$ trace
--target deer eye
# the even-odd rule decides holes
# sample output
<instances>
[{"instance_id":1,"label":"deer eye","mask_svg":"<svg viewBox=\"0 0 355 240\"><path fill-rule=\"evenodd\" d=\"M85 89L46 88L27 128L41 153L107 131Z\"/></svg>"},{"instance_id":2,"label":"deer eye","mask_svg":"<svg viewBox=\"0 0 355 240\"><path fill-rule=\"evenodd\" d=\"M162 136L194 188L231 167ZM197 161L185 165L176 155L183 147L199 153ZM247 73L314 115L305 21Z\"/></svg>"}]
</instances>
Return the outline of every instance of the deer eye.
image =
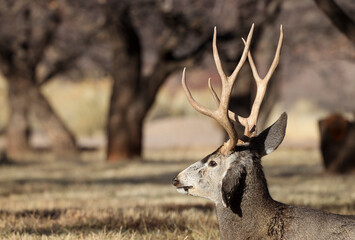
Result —
<instances>
[{"instance_id":1,"label":"deer eye","mask_svg":"<svg viewBox=\"0 0 355 240\"><path fill-rule=\"evenodd\" d=\"M217 163L214 161L210 161L208 165L208 166L213 167L217 166Z\"/></svg>"}]
</instances>

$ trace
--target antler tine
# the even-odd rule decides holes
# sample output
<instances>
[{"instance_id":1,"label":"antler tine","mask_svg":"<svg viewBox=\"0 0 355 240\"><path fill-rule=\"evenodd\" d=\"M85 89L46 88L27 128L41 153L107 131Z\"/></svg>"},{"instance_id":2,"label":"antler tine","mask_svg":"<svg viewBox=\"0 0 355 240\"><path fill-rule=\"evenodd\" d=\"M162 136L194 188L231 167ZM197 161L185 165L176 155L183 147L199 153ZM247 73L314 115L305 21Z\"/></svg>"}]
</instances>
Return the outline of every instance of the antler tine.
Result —
<instances>
[{"instance_id":1,"label":"antler tine","mask_svg":"<svg viewBox=\"0 0 355 240\"><path fill-rule=\"evenodd\" d=\"M264 78L261 78L258 73L256 67L249 49L254 29L254 23L250 30L246 41L242 38L245 46L241 57L233 73L228 78L225 74L220 60L216 43L217 33L216 27L214 28L213 45L213 55L217 69L221 79L222 87L221 99L219 99L212 86L210 77L208 80L208 87L214 99L218 106L218 109L213 111L202 106L195 101L186 85L186 76L185 74L186 68L183 69L182 84L189 102L197 111L214 119L225 129L229 136L229 140L219 149L222 154L227 154L234 148L237 143L243 143L247 140L241 139L238 140L238 135L231 121L238 122L245 127L244 134L248 138L253 137L256 133L255 129L260 107L266 91L267 85L279 62L280 54L283 38L283 33L282 24L280 27L280 35L275 55L272 63L267 73ZM249 117L245 118L237 115L228 109L231 92L237 76L239 72L246 60L248 58L257 87L257 92Z\"/></svg>"},{"instance_id":2,"label":"antler tine","mask_svg":"<svg viewBox=\"0 0 355 240\"><path fill-rule=\"evenodd\" d=\"M213 112L210 110L204 107L195 101L191 94L191 93L188 88L186 84L186 66L183 70L182 81L182 85L188 100L191 105L199 112L210 117L213 117Z\"/></svg>"},{"instance_id":3,"label":"antler tine","mask_svg":"<svg viewBox=\"0 0 355 240\"><path fill-rule=\"evenodd\" d=\"M188 100L193 107L198 111L203 114L211 117L221 124L228 134L230 139L224 144L220 150L221 154L227 154L234 148L238 141L238 135L234 128L233 124L230 119L229 115L235 114L228 110L230 96L234 83L239 72L242 66L245 62L248 54L252 36L254 28L254 24L253 24L248 35L247 42L246 42L242 56L236 68L231 76L227 77L224 72L222 66L219 56L217 47L216 43L217 33L216 27L214 28L213 45L213 55L217 69L221 79L222 84L222 88L221 101L218 97L211 84L211 80L209 78L208 83L209 89L218 106L218 109L214 111L209 110L196 102L193 98L189 90L186 85L186 77L185 72L186 68L184 69L182 79L182 84Z\"/></svg>"},{"instance_id":4,"label":"antler tine","mask_svg":"<svg viewBox=\"0 0 355 240\"><path fill-rule=\"evenodd\" d=\"M279 62L280 55L283 38L283 30L281 24L280 29L280 35L277 48L275 54L273 61L267 73L264 78L261 78L257 71L256 67L251 54L249 50L248 54L248 58L257 87L257 91L256 96L254 102L252 106L251 112L248 118L244 118L239 116L238 117L239 122L245 127L244 134L245 136L250 137L254 136L256 133L255 129L258 116L261 104L263 100L267 87L267 85ZM243 38L244 45L246 45L246 43Z\"/></svg>"},{"instance_id":5,"label":"antler tine","mask_svg":"<svg viewBox=\"0 0 355 240\"><path fill-rule=\"evenodd\" d=\"M251 41L254 29L254 25L253 23L249 32L245 46L241 57L236 67L231 76L227 77L224 72L222 66L218 52L216 40L217 36L217 31L216 27L214 28L213 45L213 56L215 61L216 67L221 79L222 87L221 99L219 100L217 95L213 89L209 79L209 89L215 100L219 104L218 109L216 112L218 115L219 121L217 120L225 129L230 137L229 141L225 144L221 150L223 152L228 152L237 144L238 140L238 135L234 128L233 124L231 123L229 115L233 115L234 113L228 110L230 97L231 93L233 87L237 76L241 68L245 62L248 54Z\"/></svg>"},{"instance_id":6,"label":"antler tine","mask_svg":"<svg viewBox=\"0 0 355 240\"><path fill-rule=\"evenodd\" d=\"M216 28L214 29L213 46L213 54L217 70L221 78L222 88L222 92L220 102L212 87L212 85L209 86L211 92L216 102L219 102L218 112L219 110L223 116L227 116L228 119L224 121L224 124L220 123L229 128L233 129L234 136L238 136L230 120L235 121L236 115L232 111L228 110L229 103L231 92L238 74L240 70L245 62L248 56L249 50L254 29L254 23L252 25L247 38L242 55L237 65L232 74L228 78L224 73L218 53L216 42L216 37L217 33ZM232 139L231 135L229 135L231 141L236 144L238 141L238 138ZM226 130L228 133L227 129Z\"/></svg>"},{"instance_id":7,"label":"antler tine","mask_svg":"<svg viewBox=\"0 0 355 240\"><path fill-rule=\"evenodd\" d=\"M220 76L222 83L226 82L227 81L227 77L224 72L222 66L218 51L216 42L217 34L217 29L218 28L214 27L213 43L212 45L213 51L213 55L217 70Z\"/></svg>"},{"instance_id":8,"label":"antler tine","mask_svg":"<svg viewBox=\"0 0 355 240\"><path fill-rule=\"evenodd\" d=\"M251 41L253 35L254 27L254 23L253 23L250 30L248 35L247 38L247 42L245 43L245 47L242 54L241 58L238 64L233 72L230 77L231 79L235 80L246 59L248 55L250 47Z\"/></svg>"},{"instance_id":9,"label":"antler tine","mask_svg":"<svg viewBox=\"0 0 355 240\"><path fill-rule=\"evenodd\" d=\"M254 24L252 24L251 28L248 35L246 44L245 45L242 55L235 69L232 74L228 77L227 78L222 68L221 62L219 56L216 44L216 37L217 33L216 26L214 30L213 45L213 54L217 70L221 78L222 86L222 92L220 102L221 102L220 107L222 112L222 109L227 115L228 113L228 108L230 96L233 87L237 76L240 70L245 62L248 55L250 45L254 29Z\"/></svg>"},{"instance_id":10,"label":"antler tine","mask_svg":"<svg viewBox=\"0 0 355 240\"><path fill-rule=\"evenodd\" d=\"M187 98L190 103L197 111L214 119L224 128L229 136L230 139L224 144L220 150L221 154L228 154L234 147L237 143L238 136L234 128L232 123L229 121L228 116L221 111L219 106L218 110L213 111L206 108L197 103L193 98L186 84L186 75L185 73L186 69L185 67L183 71L182 82L183 88L187 97ZM219 101L217 95L212 94L214 95L216 101ZM211 87L210 90L212 89Z\"/></svg>"},{"instance_id":11,"label":"antler tine","mask_svg":"<svg viewBox=\"0 0 355 240\"><path fill-rule=\"evenodd\" d=\"M212 95L217 105L218 107L220 102L220 101L218 96L212 86L211 82L211 78L209 78L208 81L208 85L210 92Z\"/></svg>"},{"instance_id":12,"label":"antler tine","mask_svg":"<svg viewBox=\"0 0 355 240\"><path fill-rule=\"evenodd\" d=\"M217 105L217 107L220 103L219 97L218 96L213 88L212 83L211 85L211 80L209 77L208 82L208 86L211 93ZM228 113L229 119L235 122L237 122L237 118L236 117L242 118L238 116L237 117L235 113L230 110L228 110Z\"/></svg>"}]
</instances>

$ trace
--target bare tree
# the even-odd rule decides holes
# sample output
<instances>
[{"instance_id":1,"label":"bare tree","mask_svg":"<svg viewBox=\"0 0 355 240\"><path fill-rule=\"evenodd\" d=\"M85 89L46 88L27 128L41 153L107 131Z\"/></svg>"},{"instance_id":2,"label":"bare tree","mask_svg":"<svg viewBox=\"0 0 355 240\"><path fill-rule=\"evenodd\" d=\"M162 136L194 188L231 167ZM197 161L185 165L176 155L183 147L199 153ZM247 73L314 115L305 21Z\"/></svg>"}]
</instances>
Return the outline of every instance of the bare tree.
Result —
<instances>
[{"instance_id":1,"label":"bare tree","mask_svg":"<svg viewBox=\"0 0 355 240\"><path fill-rule=\"evenodd\" d=\"M262 1L257 4L251 1L225 1L221 4L210 1L196 1L192 3L188 1L159 1L155 2L143 1L121 1L109 0L107 4L107 14L108 18L107 25L110 35L113 56L111 74L114 80L114 84L110 102L107 131L108 136L107 161L115 161L140 156L142 149L142 133L143 121L148 111L154 102L156 94L166 79L177 70L200 63L205 50L210 48L211 32L214 26L227 19L223 17L223 11L237 11L238 7L250 8L250 13L257 15L262 12L262 17L242 22L237 20L244 19L239 13L240 18L230 18L230 28L222 29L219 39L222 44L227 43L243 34L255 19L260 25L263 21L267 21L270 16L270 12L275 13L279 5L279 1ZM153 64L148 64L143 60L145 55L153 55ZM229 60L236 62L235 56ZM225 52L222 47L221 56ZM242 49L239 45L236 49ZM244 44L240 40L240 45Z\"/></svg>"},{"instance_id":2,"label":"bare tree","mask_svg":"<svg viewBox=\"0 0 355 240\"><path fill-rule=\"evenodd\" d=\"M162 9L161 6L154 3L147 3L143 8L141 4L133 5L123 1L108 1L108 26L112 42L113 60L111 73L114 83L111 98L107 129L108 133L107 161L115 161L140 156L142 149L142 131L143 121L148 111L154 102L157 92L170 74L184 66L190 66L195 62L199 60L207 44L209 37L204 31L206 26L210 26L209 21L205 22L205 26L198 30L202 22L193 24L189 18L180 12L171 12L171 9ZM150 72L143 74L142 59L142 43L143 39L139 37L138 26L145 27L150 24L151 34L157 34L156 30L161 27L159 37L154 38L157 42L155 47L156 55L156 60ZM198 39L194 38L198 42L185 52L180 50L183 37L192 33L198 33L202 36ZM135 19L142 19L135 25L134 26ZM159 24L159 20L164 21L164 25Z\"/></svg>"},{"instance_id":3,"label":"bare tree","mask_svg":"<svg viewBox=\"0 0 355 240\"><path fill-rule=\"evenodd\" d=\"M8 96L10 108L10 116L6 130L7 146L7 152L10 157L23 156L30 148L28 141L30 130L28 114L33 113L39 123L50 139L52 150L58 155L77 155L77 149L75 137L55 111L42 93L40 88L56 76L74 67L76 61L83 53L89 42L90 33L83 38L77 31L73 31L69 27L76 24L65 24L70 16L75 16L65 1L38 1L34 2L22 1L11 1L1 0L0 5L0 68L8 84ZM76 41L70 41L70 37L72 32Z\"/></svg>"}]
</instances>

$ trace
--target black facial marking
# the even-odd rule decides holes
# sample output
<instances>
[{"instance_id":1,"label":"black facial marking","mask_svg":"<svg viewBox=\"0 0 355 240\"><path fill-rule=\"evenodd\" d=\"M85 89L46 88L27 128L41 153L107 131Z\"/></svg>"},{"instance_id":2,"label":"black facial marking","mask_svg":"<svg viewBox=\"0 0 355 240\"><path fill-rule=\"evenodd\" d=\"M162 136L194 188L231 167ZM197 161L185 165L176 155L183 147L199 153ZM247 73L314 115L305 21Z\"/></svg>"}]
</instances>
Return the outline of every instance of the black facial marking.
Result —
<instances>
[{"instance_id":1,"label":"black facial marking","mask_svg":"<svg viewBox=\"0 0 355 240\"><path fill-rule=\"evenodd\" d=\"M201 164L202 162L203 164L207 162L210 156L209 154L208 156L207 156L201 160Z\"/></svg>"},{"instance_id":2,"label":"black facial marking","mask_svg":"<svg viewBox=\"0 0 355 240\"><path fill-rule=\"evenodd\" d=\"M246 171L244 166L239 162L233 162L230 167L227 171L225 176L222 182L222 194L223 200L227 207L230 207L233 212L237 214L238 214L241 218L242 214L240 206L243 196L243 194L245 187Z\"/></svg>"},{"instance_id":3,"label":"black facial marking","mask_svg":"<svg viewBox=\"0 0 355 240\"><path fill-rule=\"evenodd\" d=\"M239 182L239 183L237 187L232 195L230 199L230 207L233 212L239 215L239 217L242 217L241 203L243 198L243 195L246 184L245 182L246 178L246 172L242 172Z\"/></svg>"},{"instance_id":4,"label":"black facial marking","mask_svg":"<svg viewBox=\"0 0 355 240\"><path fill-rule=\"evenodd\" d=\"M217 149L212 153L206 156L206 157L199 161L204 164L209 160L210 156L213 156L217 154L215 153L219 153L220 149L223 145Z\"/></svg>"},{"instance_id":5,"label":"black facial marking","mask_svg":"<svg viewBox=\"0 0 355 240\"><path fill-rule=\"evenodd\" d=\"M234 147L234 151L237 152L241 152L246 150L250 150L250 146L248 145L237 145Z\"/></svg>"}]
</instances>

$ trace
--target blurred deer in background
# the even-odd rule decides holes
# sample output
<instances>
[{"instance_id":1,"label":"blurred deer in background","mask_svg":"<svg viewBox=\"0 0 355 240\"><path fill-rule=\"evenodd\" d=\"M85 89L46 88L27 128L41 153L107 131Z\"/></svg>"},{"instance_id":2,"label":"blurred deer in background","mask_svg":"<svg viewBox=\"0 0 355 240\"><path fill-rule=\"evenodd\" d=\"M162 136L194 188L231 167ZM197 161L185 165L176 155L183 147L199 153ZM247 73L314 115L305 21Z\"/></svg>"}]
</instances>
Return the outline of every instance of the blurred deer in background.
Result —
<instances>
[{"instance_id":1,"label":"blurred deer in background","mask_svg":"<svg viewBox=\"0 0 355 240\"><path fill-rule=\"evenodd\" d=\"M268 83L278 64L283 38L282 25L275 57L264 79L260 78L249 49L254 28L253 24L245 42L245 47L240 60L231 76L226 76L223 70L216 45L216 28L213 39L213 55L222 84L221 98L219 99L209 80L209 88L218 106L217 110L210 110L202 106L195 101L186 85L185 68L182 77L182 84L189 102L197 111L214 119L225 129L230 139L214 152L180 172L172 181L178 192L195 196L203 197L212 200L216 205L217 217L219 225L221 239L341 239L355 239L355 216L347 216L328 213L312 209L287 205L273 200L269 193L261 162L262 157L274 151L281 143L285 135L287 116L284 112L275 123L257 136L256 131L256 124L259 111ZM238 74L246 59L247 57L257 86L257 92L249 117L245 118L237 115L228 109L230 94ZM240 123L245 128L243 136L239 137L233 126L232 121Z\"/></svg>"},{"instance_id":2,"label":"blurred deer in background","mask_svg":"<svg viewBox=\"0 0 355 240\"><path fill-rule=\"evenodd\" d=\"M355 172L355 125L354 121L350 121L338 114L332 114L326 118L319 120L320 144L321 151L323 159L323 163L325 168L328 173L337 173L339 174Z\"/></svg>"}]
</instances>

